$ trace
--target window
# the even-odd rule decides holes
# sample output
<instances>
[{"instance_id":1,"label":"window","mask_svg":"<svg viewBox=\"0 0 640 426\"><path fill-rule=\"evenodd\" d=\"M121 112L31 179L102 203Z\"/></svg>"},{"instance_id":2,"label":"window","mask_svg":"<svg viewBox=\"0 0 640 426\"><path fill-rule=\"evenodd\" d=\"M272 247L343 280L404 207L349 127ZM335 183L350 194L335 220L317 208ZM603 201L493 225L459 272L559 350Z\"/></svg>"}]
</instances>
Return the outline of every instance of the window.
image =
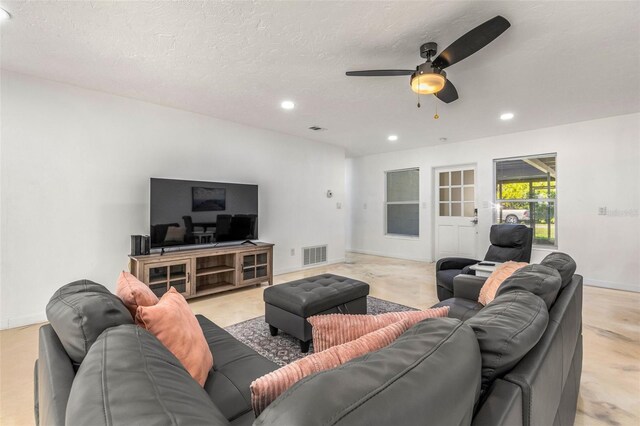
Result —
<instances>
[{"instance_id":1,"label":"window","mask_svg":"<svg viewBox=\"0 0 640 426\"><path fill-rule=\"evenodd\" d=\"M419 169L411 169L391 171L386 172L386 234L398 235L415 237L419 236Z\"/></svg>"},{"instance_id":2,"label":"window","mask_svg":"<svg viewBox=\"0 0 640 426\"><path fill-rule=\"evenodd\" d=\"M439 172L437 178L439 183L438 194L438 213L440 217L448 216L457 217L475 217L475 169L469 169L467 170L456 170Z\"/></svg>"},{"instance_id":3,"label":"window","mask_svg":"<svg viewBox=\"0 0 640 426\"><path fill-rule=\"evenodd\" d=\"M495 160L496 210L495 223L504 223L523 224L534 228L534 245L557 246L556 229L556 187L557 183L556 170L556 153L536 156Z\"/></svg>"}]
</instances>

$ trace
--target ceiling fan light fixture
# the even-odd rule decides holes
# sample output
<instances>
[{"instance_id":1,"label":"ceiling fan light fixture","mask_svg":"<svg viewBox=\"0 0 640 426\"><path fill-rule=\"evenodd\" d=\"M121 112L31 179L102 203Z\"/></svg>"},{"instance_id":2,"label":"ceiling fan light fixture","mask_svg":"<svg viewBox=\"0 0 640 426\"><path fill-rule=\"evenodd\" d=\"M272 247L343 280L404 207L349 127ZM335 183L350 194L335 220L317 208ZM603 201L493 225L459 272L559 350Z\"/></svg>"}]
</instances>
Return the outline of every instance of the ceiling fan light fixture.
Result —
<instances>
[{"instance_id":1,"label":"ceiling fan light fixture","mask_svg":"<svg viewBox=\"0 0 640 426\"><path fill-rule=\"evenodd\" d=\"M443 89L446 83L446 73L443 71L432 67L430 62L426 62L418 67L418 68L411 78L411 88L416 93L425 95L437 93Z\"/></svg>"}]
</instances>

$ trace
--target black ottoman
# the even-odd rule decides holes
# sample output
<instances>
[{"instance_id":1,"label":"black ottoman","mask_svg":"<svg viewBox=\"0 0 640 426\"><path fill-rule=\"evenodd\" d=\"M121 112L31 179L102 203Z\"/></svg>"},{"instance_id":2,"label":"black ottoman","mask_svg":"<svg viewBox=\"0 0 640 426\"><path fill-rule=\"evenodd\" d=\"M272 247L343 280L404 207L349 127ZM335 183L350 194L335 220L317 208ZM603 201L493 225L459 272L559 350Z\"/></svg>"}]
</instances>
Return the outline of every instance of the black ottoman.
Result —
<instances>
[{"instance_id":1,"label":"black ottoman","mask_svg":"<svg viewBox=\"0 0 640 426\"><path fill-rule=\"evenodd\" d=\"M265 312L265 320L269 325L272 337L277 335L279 329L299 339L302 353L307 353L312 338L311 325L306 321L308 317L319 314L341 313L346 314L367 314L367 308L366 296L369 292L369 284L356 280L331 274L324 274L269 287L264 290Z\"/></svg>"}]
</instances>

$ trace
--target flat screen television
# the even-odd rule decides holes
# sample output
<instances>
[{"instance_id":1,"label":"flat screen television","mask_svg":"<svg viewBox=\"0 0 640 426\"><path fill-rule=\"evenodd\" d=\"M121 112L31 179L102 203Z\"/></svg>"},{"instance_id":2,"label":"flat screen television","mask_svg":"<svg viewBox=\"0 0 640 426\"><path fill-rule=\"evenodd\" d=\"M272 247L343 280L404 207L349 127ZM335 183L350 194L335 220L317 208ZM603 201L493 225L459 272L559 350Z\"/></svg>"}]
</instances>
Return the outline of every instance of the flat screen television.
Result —
<instances>
[{"instance_id":1,"label":"flat screen television","mask_svg":"<svg viewBox=\"0 0 640 426\"><path fill-rule=\"evenodd\" d=\"M258 185L231 183L150 178L150 239L151 249L155 249L175 247L216 245L222 243L238 243L258 239Z\"/></svg>"}]
</instances>

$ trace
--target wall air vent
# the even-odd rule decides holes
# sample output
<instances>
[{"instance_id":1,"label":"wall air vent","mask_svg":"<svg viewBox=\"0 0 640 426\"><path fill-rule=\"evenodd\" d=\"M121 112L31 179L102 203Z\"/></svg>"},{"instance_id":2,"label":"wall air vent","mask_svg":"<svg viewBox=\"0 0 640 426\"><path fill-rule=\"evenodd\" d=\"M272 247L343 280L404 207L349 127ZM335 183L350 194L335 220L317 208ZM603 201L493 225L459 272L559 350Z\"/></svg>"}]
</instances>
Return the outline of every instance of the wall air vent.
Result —
<instances>
[{"instance_id":1,"label":"wall air vent","mask_svg":"<svg viewBox=\"0 0 640 426\"><path fill-rule=\"evenodd\" d=\"M310 247L303 248L303 266L315 265L316 264L327 263L327 245L318 246Z\"/></svg>"},{"instance_id":2,"label":"wall air vent","mask_svg":"<svg viewBox=\"0 0 640 426\"><path fill-rule=\"evenodd\" d=\"M308 128L311 130L316 131L325 131L328 129L317 126L312 126Z\"/></svg>"}]
</instances>

